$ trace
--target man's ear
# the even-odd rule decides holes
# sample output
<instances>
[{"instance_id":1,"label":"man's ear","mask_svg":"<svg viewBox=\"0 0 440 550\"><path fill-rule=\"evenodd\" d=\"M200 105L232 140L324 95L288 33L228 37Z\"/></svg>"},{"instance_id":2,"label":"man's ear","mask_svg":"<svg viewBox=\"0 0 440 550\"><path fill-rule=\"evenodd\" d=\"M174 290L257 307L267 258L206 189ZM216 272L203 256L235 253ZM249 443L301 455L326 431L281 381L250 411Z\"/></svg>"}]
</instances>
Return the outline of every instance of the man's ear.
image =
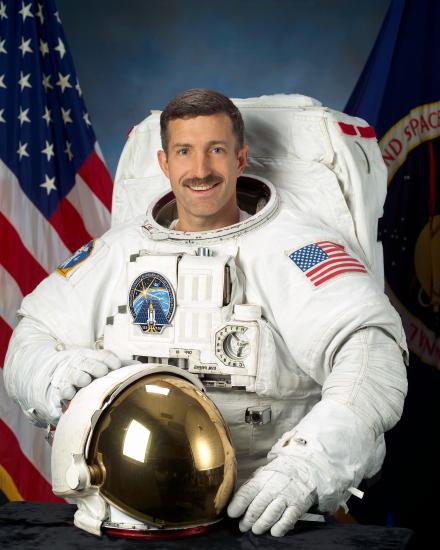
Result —
<instances>
[{"instance_id":1,"label":"man's ear","mask_svg":"<svg viewBox=\"0 0 440 550\"><path fill-rule=\"evenodd\" d=\"M247 165L248 159L249 148L248 145L245 145L239 150L238 155L238 167L237 165L238 170L238 174L240 177L244 171Z\"/></svg>"},{"instance_id":2,"label":"man's ear","mask_svg":"<svg viewBox=\"0 0 440 550\"><path fill-rule=\"evenodd\" d=\"M157 158L161 169L167 178L169 179L169 170L166 152L163 150L159 150L157 153Z\"/></svg>"}]
</instances>

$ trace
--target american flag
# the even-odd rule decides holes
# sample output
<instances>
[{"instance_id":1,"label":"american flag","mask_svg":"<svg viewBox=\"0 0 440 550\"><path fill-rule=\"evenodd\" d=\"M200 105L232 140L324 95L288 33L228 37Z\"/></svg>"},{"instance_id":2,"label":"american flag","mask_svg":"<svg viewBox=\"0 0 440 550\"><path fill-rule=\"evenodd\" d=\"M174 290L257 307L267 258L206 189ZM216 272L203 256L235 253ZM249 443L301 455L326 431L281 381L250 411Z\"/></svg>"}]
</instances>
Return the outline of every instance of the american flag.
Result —
<instances>
[{"instance_id":1,"label":"american flag","mask_svg":"<svg viewBox=\"0 0 440 550\"><path fill-rule=\"evenodd\" d=\"M0 0L0 335L0 365L2 365L11 333L16 323L16 312L24 295L28 293L67 256L109 228L112 187L111 179L102 159L85 105L54 0ZM33 427L6 394L0 368L0 492L10 500L59 500L51 493L49 447L44 438L44 430Z\"/></svg>"},{"instance_id":2,"label":"american flag","mask_svg":"<svg viewBox=\"0 0 440 550\"><path fill-rule=\"evenodd\" d=\"M361 262L351 256L346 251L344 246L330 241L321 241L319 242L307 245L289 254L290 259L301 269L307 277L316 287L333 278L342 274L355 272L366 273L368 272Z\"/></svg>"}]
</instances>

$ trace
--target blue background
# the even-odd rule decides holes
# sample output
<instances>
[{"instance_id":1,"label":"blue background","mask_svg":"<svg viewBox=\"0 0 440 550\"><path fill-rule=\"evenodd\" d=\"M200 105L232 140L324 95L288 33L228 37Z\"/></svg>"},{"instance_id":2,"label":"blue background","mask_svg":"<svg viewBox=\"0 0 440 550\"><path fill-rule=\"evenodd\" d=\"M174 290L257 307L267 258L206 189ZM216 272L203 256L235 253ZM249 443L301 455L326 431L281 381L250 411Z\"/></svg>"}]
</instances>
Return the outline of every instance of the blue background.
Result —
<instances>
[{"instance_id":1,"label":"blue background","mask_svg":"<svg viewBox=\"0 0 440 550\"><path fill-rule=\"evenodd\" d=\"M110 170L113 175L129 129L149 114L150 109L162 109L172 96L185 89L195 87L213 88L231 97L248 97L279 92L309 94L334 109L343 110L361 72L376 38L390 2L386 0L369 0L363 3L352 0L224 0L219 2L163 0L56 0L93 126Z\"/></svg>"}]
</instances>

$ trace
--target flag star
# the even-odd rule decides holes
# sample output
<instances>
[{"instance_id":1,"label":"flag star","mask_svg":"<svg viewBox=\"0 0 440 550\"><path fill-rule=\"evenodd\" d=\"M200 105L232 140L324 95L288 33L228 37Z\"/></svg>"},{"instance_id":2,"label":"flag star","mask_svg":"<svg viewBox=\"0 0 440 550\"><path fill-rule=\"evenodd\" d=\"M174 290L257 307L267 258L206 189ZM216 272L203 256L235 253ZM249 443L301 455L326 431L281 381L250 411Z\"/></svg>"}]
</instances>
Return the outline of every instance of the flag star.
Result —
<instances>
[{"instance_id":1,"label":"flag star","mask_svg":"<svg viewBox=\"0 0 440 550\"><path fill-rule=\"evenodd\" d=\"M20 73L20 78L18 82L21 88L21 92L22 91L27 87L31 88L32 87L30 83L28 81L30 77L30 73L29 73L26 75L25 76L21 70Z\"/></svg>"},{"instance_id":2,"label":"flag star","mask_svg":"<svg viewBox=\"0 0 440 550\"><path fill-rule=\"evenodd\" d=\"M6 121L3 117L4 109L0 109L0 123L5 123Z\"/></svg>"},{"instance_id":3,"label":"flag star","mask_svg":"<svg viewBox=\"0 0 440 550\"><path fill-rule=\"evenodd\" d=\"M51 115L51 111L46 105L45 109L45 113L42 117L46 122L48 126L52 121Z\"/></svg>"},{"instance_id":4,"label":"flag star","mask_svg":"<svg viewBox=\"0 0 440 550\"><path fill-rule=\"evenodd\" d=\"M38 9L36 15L40 20L41 25L43 25L44 21L44 17L42 11L42 5L40 4L38 4Z\"/></svg>"},{"instance_id":5,"label":"flag star","mask_svg":"<svg viewBox=\"0 0 440 550\"><path fill-rule=\"evenodd\" d=\"M7 87L4 82L5 75L3 74L4 75L0 75L0 88L4 88L6 89Z\"/></svg>"},{"instance_id":6,"label":"flag star","mask_svg":"<svg viewBox=\"0 0 440 550\"><path fill-rule=\"evenodd\" d=\"M25 156L29 157L29 155L27 151L26 150L28 144L26 143L22 144L20 140L19 143L19 147L17 151L18 156L19 154L19 159L21 162L22 157Z\"/></svg>"},{"instance_id":7,"label":"flag star","mask_svg":"<svg viewBox=\"0 0 440 550\"><path fill-rule=\"evenodd\" d=\"M57 10L54 14L54 15L58 22L59 23L61 24L61 19L60 19L58 11Z\"/></svg>"},{"instance_id":8,"label":"flag star","mask_svg":"<svg viewBox=\"0 0 440 550\"><path fill-rule=\"evenodd\" d=\"M20 105L20 112L17 118L18 118L20 122L20 126L25 122L31 123L29 122L31 122L29 118L28 117L29 108L22 110L22 108Z\"/></svg>"},{"instance_id":9,"label":"flag star","mask_svg":"<svg viewBox=\"0 0 440 550\"><path fill-rule=\"evenodd\" d=\"M61 108L62 114L62 116L64 124L71 123L73 122L70 116L71 109L63 110L65 109Z\"/></svg>"},{"instance_id":10,"label":"flag star","mask_svg":"<svg viewBox=\"0 0 440 550\"><path fill-rule=\"evenodd\" d=\"M2 19L6 19L8 18L6 12L6 5L2 2L0 2L0 18Z\"/></svg>"},{"instance_id":11,"label":"flag star","mask_svg":"<svg viewBox=\"0 0 440 550\"><path fill-rule=\"evenodd\" d=\"M22 20L25 21L27 17L33 18L33 15L30 10L31 10L32 3L30 3L27 5L26 6L24 2L22 2L22 7L20 11L17 13L20 13L22 16Z\"/></svg>"},{"instance_id":12,"label":"flag star","mask_svg":"<svg viewBox=\"0 0 440 550\"><path fill-rule=\"evenodd\" d=\"M27 53L33 53L33 51L30 46L31 39L29 39L25 41L23 36L22 38L21 36L21 44L19 47L19 48L22 52L22 56L23 56Z\"/></svg>"},{"instance_id":13,"label":"flag star","mask_svg":"<svg viewBox=\"0 0 440 550\"><path fill-rule=\"evenodd\" d=\"M87 126L91 126L91 123L89 119L89 115L86 111L83 115L83 119Z\"/></svg>"},{"instance_id":14,"label":"flag star","mask_svg":"<svg viewBox=\"0 0 440 550\"><path fill-rule=\"evenodd\" d=\"M45 176L45 181L39 186L46 189L48 195L52 192L50 191L54 191L57 189L55 183L55 177L51 178L50 179L46 173Z\"/></svg>"},{"instance_id":15,"label":"flag star","mask_svg":"<svg viewBox=\"0 0 440 550\"><path fill-rule=\"evenodd\" d=\"M77 91L79 96L81 97L82 96L82 92L78 79L77 82L75 86L75 88Z\"/></svg>"},{"instance_id":16,"label":"flag star","mask_svg":"<svg viewBox=\"0 0 440 550\"><path fill-rule=\"evenodd\" d=\"M7 54L7 51L4 46L5 46L5 44L6 40L0 40L0 53L4 53Z\"/></svg>"},{"instance_id":17,"label":"flag star","mask_svg":"<svg viewBox=\"0 0 440 550\"><path fill-rule=\"evenodd\" d=\"M70 83L69 82L70 74L64 75L64 76L60 73L58 72L59 79L56 85L60 86L60 87L63 94L66 88L70 88L72 87Z\"/></svg>"},{"instance_id":18,"label":"flag star","mask_svg":"<svg viewBox=\"0 0 440 550\"><path fill-rule=\"evenodd\" d=\"M64 151L67 155L70 161L72 160L74 156L71 150L72 144L68 141L66 141L66 148Z\"/></svg>"},{"instance_id":19,"label":"flag star","mask_svg":"<svg viewBox=\"0 0 440 550\"><path fill-rule=\"evenodd\" d=\"M51 74L47 75L43 74L43 77L42 84L44 88L46 93L47 93L48 89L53 89L53 87L50 83Z\"/></svg>"},{"instance_id":20,"label":"flag star","mask_svg":"<svg viewBox=\"0 0 440 550\"><path fill-rule=\"evenodd\" d=\"M60 38L58 38L58 44L54 49L59 52L61 58L62 60L66 52L65 46L63 42L62 42Z\"/></svg>"},{"instance_id":21,"label":"flag star","mask_svg":"<svg viewBox=\"0 0 440 550\"><path fill-rule=\"evenodd\" d=\"M54 156L53 145L54 144L50 144L46 139L45 143L46 147L41 151L41 153L46 155L47 157L47 161L50 161L52 156Z\"/></svg>"},{"instance_id":22,"label":"flag star","mask_svg":"<svg viewBox=\"0 0 440 550\"><path fill-rule=\"evenodd\" d=\"M49 53L48 43L40 39L40 48L39 48L41 53L43 57L47 54Z\"/></svg>"}]
</instances>

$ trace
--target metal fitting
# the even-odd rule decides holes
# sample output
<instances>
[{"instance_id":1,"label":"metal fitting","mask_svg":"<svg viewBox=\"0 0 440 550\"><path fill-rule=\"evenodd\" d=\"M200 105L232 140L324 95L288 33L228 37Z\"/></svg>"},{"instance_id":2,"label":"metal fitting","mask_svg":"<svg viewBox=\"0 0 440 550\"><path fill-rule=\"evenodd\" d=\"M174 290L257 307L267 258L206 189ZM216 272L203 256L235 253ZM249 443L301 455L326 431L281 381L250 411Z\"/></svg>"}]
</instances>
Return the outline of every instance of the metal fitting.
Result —
<instances>
[{"instance_id":1,"label":"metal fitting","mask_svg":"<svg viewBox=\"0 0 440 550\"><path fill-rule=\"evenodd\" d=\"M271 410L270 406L265 408L247 408L245 414L245 422L251 424L256 425L260 425L267 424L271 422Z\"/></svg>"}]
</instances>

